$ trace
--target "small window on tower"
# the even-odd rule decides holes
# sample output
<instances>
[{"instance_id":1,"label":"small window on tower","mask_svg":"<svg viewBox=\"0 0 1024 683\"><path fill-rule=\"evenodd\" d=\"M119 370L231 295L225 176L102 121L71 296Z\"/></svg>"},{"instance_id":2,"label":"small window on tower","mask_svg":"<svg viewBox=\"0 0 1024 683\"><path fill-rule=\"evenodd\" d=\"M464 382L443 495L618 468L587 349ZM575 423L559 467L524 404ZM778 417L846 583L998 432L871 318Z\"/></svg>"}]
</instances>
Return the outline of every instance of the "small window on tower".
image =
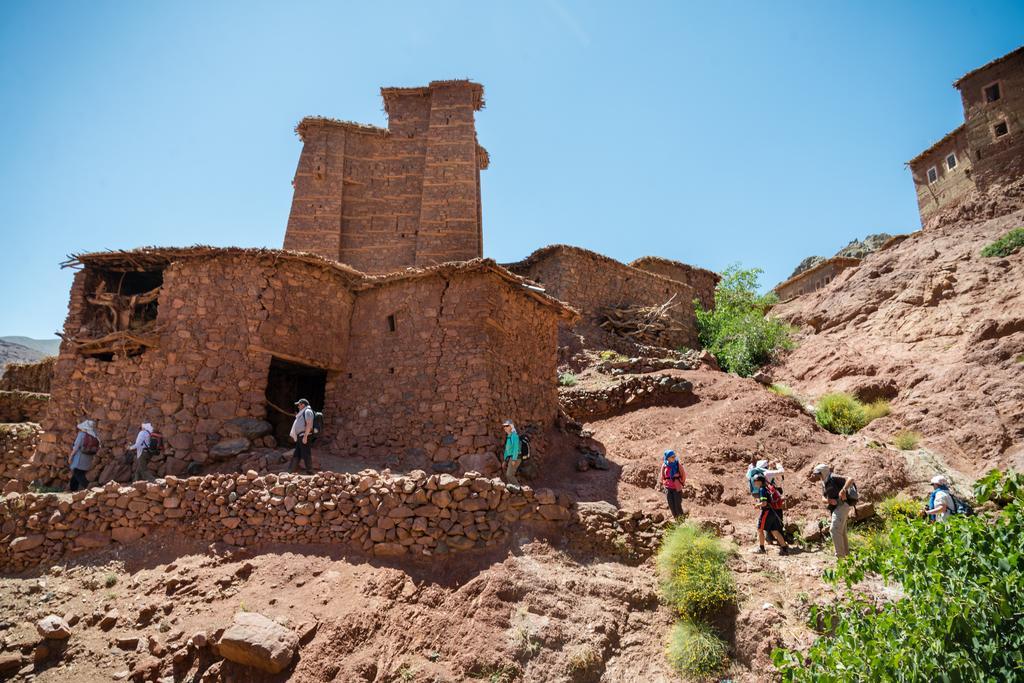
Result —
<instances>
[{"instance_id":1,"label":"small window on tower","mask_svg":"<svg viewBox=\"0 0 1024 683\"><path fill-rule=\"evenodd\" d=\"M946 162L947 170L952 171L957 165L957 161L955 153L950 153L946 158Z\"/></svg>"},{"instance_id":2,"label":"small window on tower","mask_svg":"<svg viewBox=\"0 0 1024 683\"><path fill-rule=\"evenodd\" d=\"M937 168L933 166L928 169L927 173L928 183L931 184L937 182L938 178Z\"/></svg>"},{"instance_id":3,"label":"small window on tower","mask_svg":"<svg viewBox=\"0 0 1024 683\"><path fill-rule=\"evenodd\" d=\"M394 314L387 316L387 321L388 329L391 333L396 331L396 319Z\"/></svg>"},{"instance_id":4,"label":"small window on tower","mask_svg":"<svg viewBox=\"0 0 1024 683\"><path fill-rule=\"evenodd\" d=\"M1008 127L1006 121L1000 121L993 126L994 137L999 138L1008 135Z\"/></svg>"},{"instance_id":5,"label":"small window on tower","mask_svg":"<svg viewBox=\"0 0 1024 683\"><path fill-rule=\"evenodd\" d=\"M989 103L997 101L1001 99L1001 95L1000 84L997 82L984 87L983 91L984 93L985 102Z\"/></svg>"}]
</instances>

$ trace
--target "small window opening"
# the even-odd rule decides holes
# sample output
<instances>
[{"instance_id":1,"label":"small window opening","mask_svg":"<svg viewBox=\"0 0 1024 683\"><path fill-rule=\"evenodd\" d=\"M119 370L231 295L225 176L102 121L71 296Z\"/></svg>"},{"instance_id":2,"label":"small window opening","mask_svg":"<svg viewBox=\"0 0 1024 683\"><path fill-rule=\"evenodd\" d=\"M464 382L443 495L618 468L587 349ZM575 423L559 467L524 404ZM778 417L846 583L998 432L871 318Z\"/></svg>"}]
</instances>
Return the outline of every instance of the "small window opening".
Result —
<instances>
[{"instance_id":1,"label":"small window opening","mask_svg":"<svg viewBox=\"0 0 1024 683\"><path fill-rule=\"evenodd\" d=\"M997 101L1001 98L1000 84L998 82L986 86L983 90L986 103L989 103Z\"/></svg>"},{"instance_id":2,"label":"small window opening","mask_svg":"<svg viewBox=\"0 0 1024 683\"><path fill-rule=\"evenodd\" d=\"M955 153L950 153L946 158L946 162L947 170L952 171L957 165L957 159Z\"/></svg>"},{"instance_id":3,"label":"small window opening","mask_svg":"<svg viewBox=\"0 0 1024 683\"><path fill-rule=\"evenodd\" d=\"M393 367L389 368L389 374L395 374L395 369L396 368Z\"/></svg>"},{"instance_id":4,"label":"small window opening","mask_svg":"<svg viewBox=\"0 0 1024 683\"><path fill-rule=\"evenodd\" d=\"M938 176L937 168L933 166L928 169L927 173L928 183L931 184L937 182Z\"/></svg>"},{"instance_id":5,"label":"small window opening","mask_svg":"<svg viewBox=\"0 0 1024 683\"><path fill-rule=\"evenodd\" d=\"M993 131L996 138L999 138L1008 135L1008 127L1006 121L1000 121L993 126Z\"/></svg>"},{"instance_id":6,"label":"small window opening","mask_svg":"<svg viewBox=\"0 0 1024 683\"><path fill-rule=\"evenodd\" d=\"M308 400L313 411L323 411L327 376L326 370L272 357L269 368L265 393L266 405L266 420L273 425L272 433L279 444L291 444L290 433L296 411L294 402L302 398Z\"/></svg>"},{"instance_id":7,"label":"small window opening","mask_svg":"<svg viewBox=\"0 0 1024 683\"><path fill-rule=\"evenodd\" d=\"M163 282L163 268L144 270L87 267L81 327L69 339L81 355L109 361L118 356L136 356L157 345L156 325L159 299Z\"/></svg>"},{"instance_id":8,"label":"small window opening","mask_svg":"<svg viewBox=\"0 0 1024 683\"><path fill-rule=\"evenodd\" d=\"M396 331L396 322L395 315L387 315L387 321L388 329L391 333Z\"/></svg>"}]
</instances>

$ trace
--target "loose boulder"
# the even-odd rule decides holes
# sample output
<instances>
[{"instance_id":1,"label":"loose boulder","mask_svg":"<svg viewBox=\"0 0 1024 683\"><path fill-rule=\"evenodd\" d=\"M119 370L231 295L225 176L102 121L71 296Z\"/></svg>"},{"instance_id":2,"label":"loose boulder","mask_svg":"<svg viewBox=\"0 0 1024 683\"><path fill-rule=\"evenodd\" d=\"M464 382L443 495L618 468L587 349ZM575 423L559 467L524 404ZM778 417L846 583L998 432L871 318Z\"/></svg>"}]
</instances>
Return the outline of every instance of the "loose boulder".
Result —
<instances>
[{"instance_id":1,"label":"loose boulder","mask_svg":"<svg viewBox=\"0 0 1024 683\"><path fill-rule=\"evenodd\" d=\"M229 420L225 425L225 432L230 435L243 437L247 439L252 440L271 434L273 428L270 422L261 419L246 417L240 417Z\"/></svg>"},{"instance_id":2,"label":"loose boulder","mask_svg":"<svg viewBox=\"0 0 1024 683\"><path fill-rule=\"evenodd\" d=\"M210 448L210 456L215 460L222 460L230 458L240 454L250 448L251 444L250 440L244 437L238 437L222 440Z\"/></svg>"},{"instance_id":3,"label":"loose boulder","mask_svg":"<svg viewBox=\"0 0 1024 683\"><path fill-rule=\"evenodd\" d=\"M233 623L223 634L217 645L217 650L222 657L234 662L276 674L287 668L292 661L299 644L299 638L294 632L258 613L250 612L242 612L235 615Z\"/></svg>"},{"instance_id":4,"label":"loose boulder","mask_svg":"<svg viewBox=\"0 0 1024 683\"><path fill-rule=\"evenodd\" d=\"M50 640L67 640L71 635L71 629L64 619L56 615L50 615L37 622L36 626L38 634L45 639Z\"/></svg>"}]
</instances>

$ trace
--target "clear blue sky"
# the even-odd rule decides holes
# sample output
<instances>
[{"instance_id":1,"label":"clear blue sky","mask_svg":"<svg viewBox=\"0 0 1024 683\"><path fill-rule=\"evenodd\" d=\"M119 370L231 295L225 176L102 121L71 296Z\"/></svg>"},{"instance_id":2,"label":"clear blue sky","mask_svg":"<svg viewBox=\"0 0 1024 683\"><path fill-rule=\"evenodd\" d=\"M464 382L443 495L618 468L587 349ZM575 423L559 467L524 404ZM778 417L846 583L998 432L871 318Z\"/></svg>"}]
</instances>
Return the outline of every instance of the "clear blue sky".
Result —
<instances>
[{"instance_id":1,"label":"clear blue sky","mask_svg":"<svg viewBox=\"0 0 1024 683\"><path fill-rule=\"evenodd\" d=\"M1024 43L1024 2L690 2L636 3L548 0L509 2L17 2L0 5L0 230L0 335L50 336L63 325L71 275L56 266L68 252L158 244L281 245L291 197L290 183L301 146L292 128L305 115L324 115L384 126L379 86L417 86L435 79L468 77L485 84L487 105L478 115L478 136L493 160L483 177L485 254L500 261L515 260L550 242L577 244L625 261L651 253L718 270L733 262L765 268L762 284L774 285L808 254L830 255L856 236L918 229L913 187L903 163L962 121L954 78Z\"/></svg>"}]
</instances>

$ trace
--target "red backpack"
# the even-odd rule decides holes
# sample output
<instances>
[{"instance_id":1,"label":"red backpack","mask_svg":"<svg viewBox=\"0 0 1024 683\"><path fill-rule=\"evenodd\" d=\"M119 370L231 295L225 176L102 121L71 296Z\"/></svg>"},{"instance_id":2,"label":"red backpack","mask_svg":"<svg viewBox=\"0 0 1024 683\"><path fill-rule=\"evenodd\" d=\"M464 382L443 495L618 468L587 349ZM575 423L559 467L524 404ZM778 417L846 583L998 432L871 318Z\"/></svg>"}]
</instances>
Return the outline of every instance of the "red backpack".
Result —
<instances>
[{"instance_id":1,"label":"red backpack","mask_svg":"<svg viewBox=\"0 0 1024 683\"><path fill-rule=\"evenodd\" d=\"M94 436L88 433L84 433L84 438L81 445L81 452L86 455L96 455L99 449L99 440Z\"/></svg>"},{"instance_id":2,"label":"red backpack","mask_svg":"<svg viewBox=\"0 0 1024 683\"><path fill-rule=\"evenodd\" d=\"M782 510L784 505L784 500L782 495L779 491L773 484L766 482L766 488L768 495L768 504L770 509L777 510Z\"/></svg>"}]
</instances>

